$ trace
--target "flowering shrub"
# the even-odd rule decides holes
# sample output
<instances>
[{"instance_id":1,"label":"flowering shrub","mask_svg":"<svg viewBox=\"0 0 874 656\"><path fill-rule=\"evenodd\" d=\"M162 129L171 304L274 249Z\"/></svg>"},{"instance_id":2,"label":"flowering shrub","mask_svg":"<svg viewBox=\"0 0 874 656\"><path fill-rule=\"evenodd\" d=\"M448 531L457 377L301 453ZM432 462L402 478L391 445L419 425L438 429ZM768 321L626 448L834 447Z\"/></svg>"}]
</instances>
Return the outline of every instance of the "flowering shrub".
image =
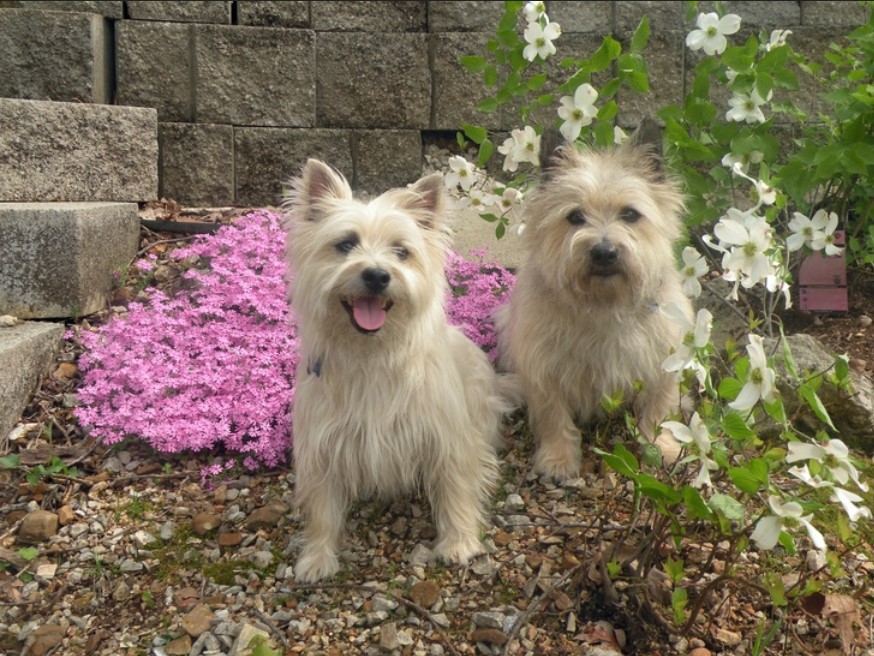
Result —
<instances>
[{"instance_id":1,"label":"flowering shrub","mask_svg":"<svg viewBox=\"0 0 874 656\"><path fill-rule=\"evenodd\" d=\"M789 30L749 37L742 46L730 43L742 24L739 15L701 12L686 40L696 59L688 94L681 104L660 109L668 158L684 178L688 201L690 234L699 238L704 255L690 243L682 249L683 288L691 298L702 294L701 277L716 268L731 285L726 302L747 302L752 316L745 354L731 340L717 349L711 338L713 317L707 309L699 310L694 324L675 306L660 309L683 327L684 341L662 364L695 407L661 426L682 448L680 460L666 467L657 449L643 440L640 459L619 443L612 452L598 450L609 466L631 481L637 503L625 534L636 557L624 570L648 611L683 636L696 629L710 593L721 583L733 580L748 550L781 548L794 555L798 537L821 553L854 545L854 522L873 517L858 491L869 491L816 391L825 383L849 389L847 357L837 357L830 372L798 372L774 312L780 298L789 306L792 258L813 251L841 254L834 242L837 214L815 206L805 168L776 162L780 144L772 133L775 112L797 117L792 105L773 102L774 90L786 93L799 88L793 64L810 69L788 44ZM550 20L542 2L509 2L485 55L466 55L460 62L496 91L477 108L490 113L513 98L523 124L495 150L488 130L466 123L458 141L464 147L468 139L479 146L476 163L456 157L452 169L465 171L464 185L449 176L445 181L462 205L475 197L483 219L495 223L498 238L519 218L515 206L503 207L496 199L513 188L520 197L537 178L539 143L545 126L530 123L534 108L559 105L553 121L567 141L602 146L623 142L626 134L613 122L618 112L615 96L623 86L633 93L649 90L644 51L650 34L646 17L635 30L627 51L609 35L593 55L562 59L569 76L547 93L543 61L561 50L561 28ZM767 572L761 585L775 607L785 606L817 588L808 575L787 591L777 572ZM723 544L724 575L682 560L684 545ZM665 573L670 577L671 598L667 612L648 594L651 580ZM790 395L811 410L819 424L810 431L783 407ZM495 151L504 157L503 170L513 178L498 182L484 171ZM775 356L760 333L777 334L785 372L778 384ZM830 501L841 511L830 526L823 523L821 509ZM858 113L872 90L856 88L851 105ZM855 33L866 48L873 44L871 26ZM622 552L621 539L610 538L612 555ZM804 142L804 157L817 158L812 143ZM728 101L711 99L712 91L721 86ZM860 155L861 149L847 144L837 151ZM521 38L516 31L520 14L526 19ZM825 163L834 164L832 148Z\"/></svg>"},{"instance_id":2,"label":"flowering shrub","mask_svg":"<svg viewBox=\"0 0 874 656\"><path fill-rule=\"evenodd\" d=\"M277 214L258 210L172 254L178 260L196 256L204 266L185 271L183 289L172 295L150 288L148 303L131 303L125 316L114 318L96 331L82 331L78 336L86 350L79 362L84 376L79 392L78 420L96 437L111 444L133 435L162 453L208 452L229 457L228 461L205 468L205 475L218 475L238 459L249 469L274 466L285 460L291 443L289 409L294 393L294 373L298 358L295 325L286 301L285 233ZM490 315L514 281L512 275L501 267L486 262L484 252L477 252L473 262L451 252L446 271L454 292L447 304L448 318L494 358L494 334ZM141 270L152 270L154 256L147 256L134 265Z\"/></svg>"}]
</instances>

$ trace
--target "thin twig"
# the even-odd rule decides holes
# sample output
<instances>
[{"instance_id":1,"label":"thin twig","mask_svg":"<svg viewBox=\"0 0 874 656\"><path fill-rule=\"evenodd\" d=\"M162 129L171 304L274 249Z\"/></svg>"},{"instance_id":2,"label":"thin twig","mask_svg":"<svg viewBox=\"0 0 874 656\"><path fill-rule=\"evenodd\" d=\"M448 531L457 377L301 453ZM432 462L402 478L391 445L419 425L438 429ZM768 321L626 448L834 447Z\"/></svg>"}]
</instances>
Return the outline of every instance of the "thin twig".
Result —
<instances>
[{"instance_id":1,"label":"thin twig","mask_svg":"<svg viewBox=\"0 0 874 656\"><path fill-rule=\"evenodd\" d=\"M290 646L287 638L282 631L274 625L272 620L265 614L257 608L252 607L254 612L268 628L269 632L277 637L286 649Z\"/></svg>"},{"instance_id":2,"label":"thin twig","mask_svg":"<svg viewBox=\"0 0 874 656\"><path fill-rule=\"evenodd\" d=\"M191 240L200 235L202 233L196 233L183 237L171 239L164 239L153 242L137 252L137 253L131 261L131 265L137 259L157 245L174 243Z\"/></svg>"}]
</instances>

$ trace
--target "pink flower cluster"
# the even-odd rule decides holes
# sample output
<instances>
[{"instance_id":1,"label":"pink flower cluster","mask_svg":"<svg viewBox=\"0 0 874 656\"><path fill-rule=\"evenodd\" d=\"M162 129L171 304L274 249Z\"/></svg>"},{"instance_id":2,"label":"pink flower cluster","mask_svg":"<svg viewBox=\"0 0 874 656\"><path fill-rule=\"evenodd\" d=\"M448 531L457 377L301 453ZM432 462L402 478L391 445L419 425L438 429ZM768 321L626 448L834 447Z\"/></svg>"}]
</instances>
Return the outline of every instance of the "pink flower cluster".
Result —
<instances>
[{"instance_id":1,"label":"pink flower cluster","mask_svg":"<svg viewBox=\"0 0 874 656\"><path fill-rule=\"evenodd\" d=\"M156 289L148 289L148 303L131 303L126 315L113 319L96 331L83 331L79 337L86 349L79 362L83 375L76 417L93 435L109 444L135 436L162 453L205 452L226 458L225 464L213 466L225 470L229 461L240 460L246 468L273 467L287 459L290 443L290 407L294 391L294 373L298 358L295 326L286 301L285 231L277 214L258 210L174 253L177 259L198 255L202 263L186 272L183 288L172 297ZM511 273L497 265L484 263L485 253L477 252L473 262L451 253L446 272L454 292L447 308L449 319L494 358L495 339L491 316L515 281Z\"/></svg>"}]
</instances>

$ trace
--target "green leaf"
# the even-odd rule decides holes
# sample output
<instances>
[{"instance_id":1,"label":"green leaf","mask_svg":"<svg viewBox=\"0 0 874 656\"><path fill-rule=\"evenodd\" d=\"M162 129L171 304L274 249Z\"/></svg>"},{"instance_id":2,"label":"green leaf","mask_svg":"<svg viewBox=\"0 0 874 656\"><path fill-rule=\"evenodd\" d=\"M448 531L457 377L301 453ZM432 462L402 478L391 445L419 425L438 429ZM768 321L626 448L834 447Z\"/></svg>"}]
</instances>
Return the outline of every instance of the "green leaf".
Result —
<instances>
[{"instance_id":1,"label":"green leaf","mask_svg":"<svg viewBox=\"0 0 874 656\"><path fill-rule=\"evenodd\" d=\"M673 560L669 557L664 560L664 571L669 577L673 584L677 583L683 578L684 572L684 563L682 559Z\"/></svg>"},{"instance_id":2,"label":"green leaf","mask_svg":"<svg viewBox=\"0 0 874 656\"><path fill-rule=\"evenodd\" d=\"M715 493L708 502L708 506L715 512L721 515L730 521L739 522L743 522L745 506L732 497L721 493Z\"/></svg>"},{"instance_id":3,"label":"green leaf","mask_svg":"<svg viewBox=\"0 0 874 656\"><path fill-rule=\"evenodd\" d=\"M488 86L493 87L497 85L498 81L498 72L496 67L492 65L488 65L483 72L483 77L484 83Z\"/></svg>"},{"instance_id":4,"label":"green leaf","mask_svg":"<svg viewBox=\"0 0 874 656\"><path fill-rule=\"evenodd\" d=\"M466 137L476 144L480 144L487 139L488 131L484 128L464 123L461 127Z\"/></svg>"},{"instance_id":5,"label":"green leaf","mask_svg":"<svg viewBox=\"0 0 874 656\"><path fill-rule=\"evenodd\" d=\"M754 495L761 489L767 487L769 466L765 460L756 458L752 460L742 467L731 467L728 471L729 476L736 486L743 492L750 495Z\"/></svg>"},{"instance_id":6,"label":"green leaf","mask_svg":"<svg viewBox=\"0 0 874 656\"><path fill-rule=\"evenodd\" d=\"M617 58L621 51L621 44L610 36L605 36L601 46L590 58L590 64L592 72L600 72L607 69L613 61Z\"/></svg>"},{"instance_id":7,"label":"green leaf","mask_svg":"<svg viewBox=\"0 0 874 656\"><path fill-rule=\"evenodd\" d=\"M782 323L779 324L781 346L781 350L786 370L790 377L794 378L798 378L798 368L784 333Z\"/></svg>"},{"instance_id":8,"label":"green leaf","mask_svg":"<svg viewBox=\"0 0 874 656\"><path fill-rule=\"evenodd\" d=\"M496 224L495 233L496 237L498 240L502 239L506 232L506 221L501 220Z\"/></svg>"},{"instance_id":9,"label":"green leaf","mask_svg":"<svg viewBox=\"0 0 874 656\"><path fill-rule=\"evenodd\" d=\"M720 424L723 431L727 435L733 439L743 441L757 436L757 433L749 427L744 419L739 413L732 411L728 411L722 418Z\"/></svg>"},{"instance_id":10,"label":"green leaf","mask_svg":"<svg viewBox=\"0 0 874 656\"><path fill-rule=\"evenodd\" d=\"M799 394L806 402L820 420L834 430L836 430L828 413L820 398L808 383L803 383L798 389Z\"/></svg>"},{"instance_id":11,"label":"green leaf","mask_svg":"<svg viewBox=\"0 0 874 656\"><path fill-rule=\"evenodd\" d=\"M491 113L496 111L498 106L498 101L494 98L488 98L477 105L476 108L478 110L487 113Z\"/></svg>"},{"instance_id":12,"label":"green leaf","mask_svg":"<svg viewBox=\"0 0 874 656\"><path fill-rule=\"evenodd\" d=\"M490 213L482 213L478 216L483 220L490 223L499 221L499 217L497 215Z\"/></svg>"},{"instance_id":13,"label":"green leaf","mask_svg":"<svg viewBox=\"0 0 874 656\"><path fill-rule=\"evenodd\" d=\"M738 395L743 387L743 385L737 378L728 377L721 380L718 387L718 393L720 398L730 401L734 400Z\"/></svg>"},{"instance_id":14,"label":"green leaf","mask_svg":"<svg viewBox=\"0 0 874 656\"><path fill-rule=\"evenodd\" d=\"M632 36L630 47L631 53L640 53L647 45L650 35L650 27L648 18L644 16L639 23Z\"/></svg>"},{"instance_id":15,"label":"green leaf","mask_svg":"<svg viewBox=\"0 0 874 656\"><path fill-rule=\"evenodd\" d=\"M34 547L25 547L18 550L18 555L23 559L28 562L33 560L38 557L39 553L38 549Z\"/></svg>"},{"instance_id":16,"label":"green leaf","mask_svg":"<svg viewBox=\"0 0 874 656\"><path fill-rule=\"evenodd\" d=\"M698 490L686 484L681 490L682 497L691 519L712 520L713 516L713 511L709 508Z\"/></svg>"},{"instance_id":17,"label":"green leaf","mask_svg":"<svg viewBox=\"0 0 874 656\"><path fill-rule=\"evenodd\" d=\"M473 72L480 72L484 70L487 64L486 59L481 56L476 55L474 56L460 56L459 61L466 70Z\"/></svg>"},{"instance_id":18,"label":"green leaf","mask_svg":"<svg viewBox=\"0 0 874 656\"><path fill-rule=\"evenodd\" d=\"M655 501L662 501L669 505L679 503L681 499L681 494L671 487L648 474L640 473L636 478L641 494Z\"/></svg>"},{"instance_id":19,"label":"green leaf","mask_svg":"<svg viewBox=\"0 0 874 656\"><path fill-rule=\"evenodd\" d=\"M544 85L547 80L547 73L540 73L529 78L527 82L527 89L531 91L537 91Z\"/></svg>"},{"instance_id":20,"label":"green leaf","mask_svg":"<svg viewBox=\"0 0 874 656\"><path fill-rule=\"evenodd\" d=\"M485 168L494 153L494 144L490 139L486 138L481 142L478 154L477 165L480 168Z\"/></svg>"},{"instance_id":21,"label":"green leaf","mask_svg":"<svg viewBox=\"0 0 874 656\"><path fill-rule=\"evenodd\" d=\"M10 469L18 467L20 460L20 454L10 454L0 458L0 466L6 469Z\"/></svg>"},{"instance_id":22,"label":"green leaf","mask_svg":"<svg viewBox=\"0 0 874 656\"><path fill-rule=\"evenodd\" d=\"M688 602L688 596L686 590L683 588L675 588L672 593L671 601L672 609L674 613L674 618L678 625L685 619L685 612L684 612Z\"/></svg>"},{"instance_id":23,"label":"green leaf","mask_svg":"<svg viewBox=\"0 0 874 656\"><path fill-rule=\"evenodd\" d=\"M596 448L595 451L604 458L605 462L613 469L619 473L629 478L634 479L639 471L639 465L634 455L626 448L622 444L617 444L612 454Z\"/></svg>"},{"instance_id":24,"label":"green leaf","mask_svg":"<svg viewBox=\"0 0 874 656\"><path fill-rule=\"evenodd\" d=\"M545 94L538 97L537 100L538 104L545 106L551 105L555 101L554 94Z\"/></svg>"}]
</instances>

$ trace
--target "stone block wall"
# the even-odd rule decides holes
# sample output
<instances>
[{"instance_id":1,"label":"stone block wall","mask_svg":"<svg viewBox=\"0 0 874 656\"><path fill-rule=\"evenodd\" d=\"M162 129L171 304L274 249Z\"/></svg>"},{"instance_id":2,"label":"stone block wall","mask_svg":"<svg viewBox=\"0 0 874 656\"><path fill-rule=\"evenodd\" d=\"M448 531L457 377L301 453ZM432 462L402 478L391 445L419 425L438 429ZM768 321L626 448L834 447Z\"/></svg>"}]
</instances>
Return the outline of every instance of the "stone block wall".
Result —
<instances>
[{"instance_id":1,"label":"stone block wall","mask_svg":"<svg viewBox=\"0 0 874 656\"><path fill-rule=\"evenodd\" d=\"M160 195L193 205L263 205L277 202L282 184L310 157L322 157L345 174L357 188L373 191L411 182L420 175L423 143L458 129L466 120L504 131L518 126L513 110L478 116L473 107L489 92L482 82L459 65L458 56L482 53L502 13L504 4L497 0L273 1L259 0L157 1L153 0L77 1L0 1L0 97L154 107L158 115ZM685 23L682 0L646 1L604 0L547 2L550 17L562 25L563 35L558 44L565 52L592 53L607 33L626 43L641 17L648 15L653 31L647 55L653 92L622 101L621 125L633 126L646 112L683 98L689 64L684 39L691 26ZM745 30L791 28L793 46L812 56L822 52L829 42L868 19L862 4L824 0L726 1L725 9L742 15ZM813 93L799 102L807 108L817 107ZM561 72L556 58L549 70Z\"/></svg>"}]
</instances>

